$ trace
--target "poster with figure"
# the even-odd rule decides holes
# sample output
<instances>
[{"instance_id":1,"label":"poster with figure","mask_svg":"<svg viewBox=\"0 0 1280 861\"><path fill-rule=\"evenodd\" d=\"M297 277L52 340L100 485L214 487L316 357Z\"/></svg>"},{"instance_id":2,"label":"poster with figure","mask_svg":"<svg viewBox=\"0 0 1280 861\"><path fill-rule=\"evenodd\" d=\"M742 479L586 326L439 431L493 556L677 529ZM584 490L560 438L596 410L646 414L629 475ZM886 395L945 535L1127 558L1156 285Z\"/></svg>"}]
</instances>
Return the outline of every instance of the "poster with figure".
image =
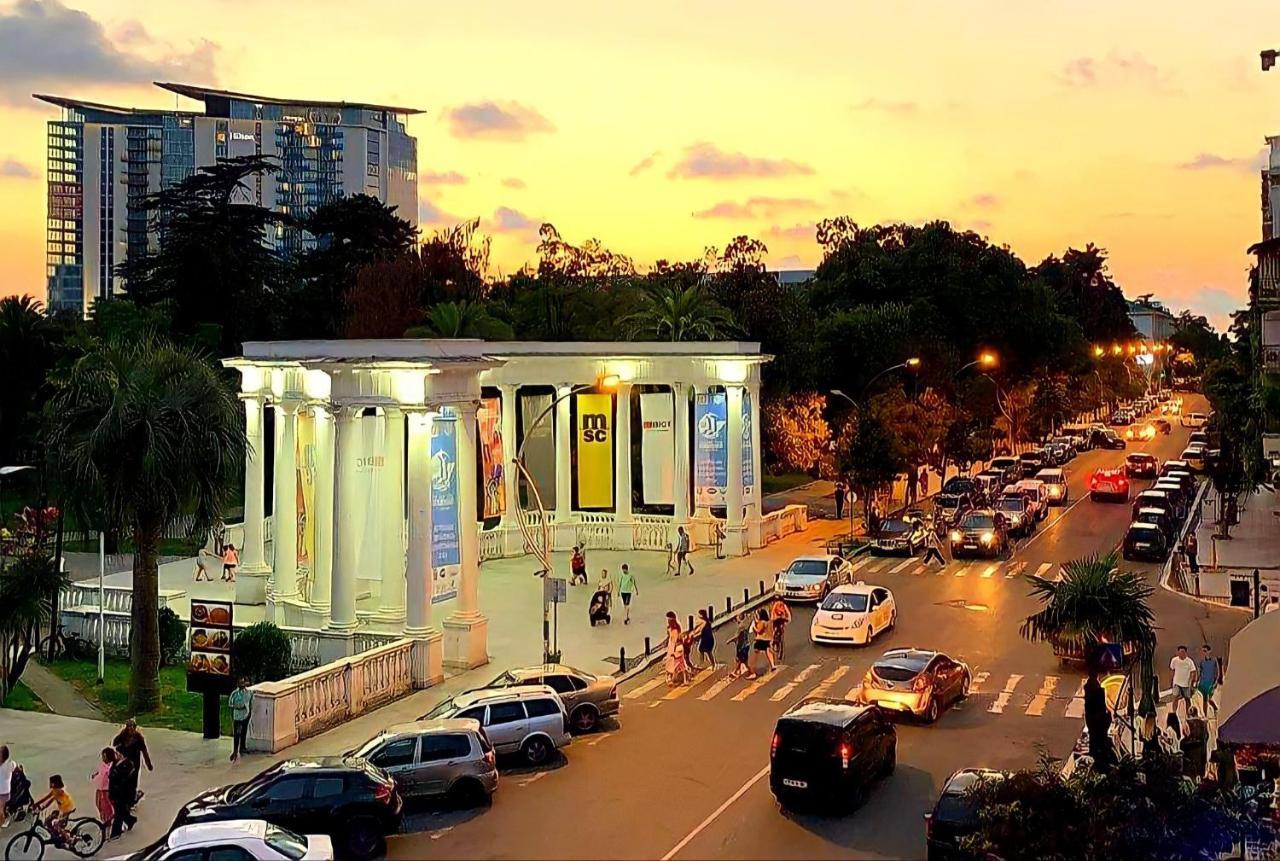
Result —
<instances>
[{"instance_id":1,"label":"poster with figure","mask_svg":"<svg viewBox=\"0 0 1280 861\"><path fill-rule=\"evenodd\" d=\"M642 482L644 503L650 505L674 505L674 488L675 444L673 398L670 392L644 393L640 394Z\"/></svg>"},{"instance_id":2,"label":"poster with figure","mask_svg":"<svg viewBox=\"0 0 1280 861\"><path fill-rule=\"evenodd\" d=\"M743 500L744 504L750 504L754 502L754 469L753 430L752 425L754 418L750 392L744 389L742 399L742 415L743 419L742 438L742 460Z\"/></svg>"},{"instance_id":3,"label":"poster with figure","mask_svg":"<svg viewBox=\"0 0 1280 861\"><path fill-rule=\"evenodd\" d=\"M505 486L505 473L507 466L504 460L503 450L501 398L482 398L477 414L481 460L484 519L501 517L506 511Z\"/></svg>"},{"instance_id":4,"label":"poster with figure","mask_svg":"<svg viewBox=\"0 0 1280 861\"><path fill-rule=\"evenodd\" d=\"M727 422L727 399L724 391L716 392L700 392L696 394L694 415L695 425L694 476L695 504L701 507L719 506L724 503L724 490L727 485L727 455L728 445Z\"/></svg>"},{"instance_id":5,"label":"poster with figure","mask_svg":"<svg viewBox=\"0 0 1280 861\"><path fill-rule=\"evenodd\" d=\"M297 587L304 601L309 601L314 580L315 536L315 483L316 475L315 418L310 410L299 412L296 422L296 498L297 520L296 538L297 568Z\"/></svg>"},{"instance_id":6,"label":"poster with figure","mask_svg":"<svg viewBox=\"0 0 1280 861\"><path fill-rule=\"evenodd\" d=\"M577 503L578 509L595 509L608 508L613 505L614 478L613 473L613 396L609 394L580 394L576 396L577 417L575 438L576 450L578 495Z\"/></svg>"},{"instance_id":7,"label":"poster with figure","mask_svg":"<svg viewBox=\"0 0 1280 861\"><path fill-rule=\"evenodd\" d=\"M556 456L554 430L555 415L547 414L539 423L538 419L551 407L553 397L549 394L521 395L519 399L523 432L523 458L525 466L534 480L546 511L554 511L556 504ZM535 509L533 494L528 490L526 481L521 476L521 485L525 490L525 505L530 511Z\"/></svg>"},{"instance_id":8,"label":"poster with figure","mask_svg":"<svg viewBox=\"0 0 1280 861\"><path fill-rule=\"evenodd\" d=\"M430 441L432 573L433 579L432 604L455 598L457 592L458 567L460 563L457 456L457 420L450 417L437 416L433 422Z\"/></svg>"}]
</instances>

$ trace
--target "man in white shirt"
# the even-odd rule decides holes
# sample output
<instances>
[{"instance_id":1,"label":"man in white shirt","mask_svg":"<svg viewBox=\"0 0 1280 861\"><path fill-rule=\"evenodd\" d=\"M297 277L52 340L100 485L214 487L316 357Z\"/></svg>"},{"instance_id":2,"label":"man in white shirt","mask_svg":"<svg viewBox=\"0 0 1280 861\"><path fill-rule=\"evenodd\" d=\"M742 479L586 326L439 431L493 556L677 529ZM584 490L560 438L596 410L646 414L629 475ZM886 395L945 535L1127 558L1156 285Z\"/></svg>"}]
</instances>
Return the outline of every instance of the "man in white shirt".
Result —
<instances>
[{"instance_id":1,"label":"man in white shirt","mask_svg":"<svg viewBox=\"0 0 1280 861\"><path fill-rule=\"evenodd\" d=\"M1184 701L1184 715L1187 706L1191 704L1192 679L1197 665L1188 655L1188 648L1184 645L1180 645L1177 649L1177 654L1171 659L1170 666L1172 673L1172 684L1174 701L1172 708L1176 714L1179 699Z\"/></svg>"}]
</instances>

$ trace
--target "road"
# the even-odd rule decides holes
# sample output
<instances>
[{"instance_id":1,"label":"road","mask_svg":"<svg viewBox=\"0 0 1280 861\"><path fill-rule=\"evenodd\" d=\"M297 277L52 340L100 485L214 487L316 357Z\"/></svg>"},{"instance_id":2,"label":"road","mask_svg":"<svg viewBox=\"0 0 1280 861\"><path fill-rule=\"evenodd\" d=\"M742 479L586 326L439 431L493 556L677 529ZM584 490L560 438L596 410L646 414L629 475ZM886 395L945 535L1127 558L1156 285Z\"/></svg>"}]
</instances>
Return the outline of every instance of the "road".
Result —
<instances>
[{"instance_id":1,"label":"road","mask_svg":"<svg viewBox=\"0 0 1280 861\"><path fill-rule=\"evenodd\" d=\"M812 609L796 607L784 667L757 682L725 681L723 671L702 674L690 686L669 691L656 670L624 686L621 720L607 731L574 740L558 768L507 774L490 808L478 812L420 812L408 824L416 831L390 840L390 858L920 858L924 853L922 819L949 773L963 766L1014 768L1032 766L1042 750L1059 757L1068 754L1083 725L1082 675L1057 663L1047 646L1020 639L1018 623L1038 608L1020 572L1052 576L1063 561L1116 548L1129 522L1129 506L1088 501L1087 479L1096 467L1121 463L1125 452L1093 450L1068 465L1071 504L1057 509L1008 561L964 560L940 568L891 557L860 560L856 577L892 589L899 609L899 625L866 648L819 647L806 642ZM898 725L898 769L860 809L842 818L780 814L767 787L768 746L775 719L807 695L850 696L874 658L889 647L934 647L966 661L975 673L974 694L931 726ZM1161 657L1179 642L1209 641L1220 654L1244 618L1159 591L1152 599L1161 625ZM1171 435L1134 446L1166 459L1179 454L1189 431L1175 425ZM1155 584L1158 566L1132 564Z\"/></svg>"}]
</instances>

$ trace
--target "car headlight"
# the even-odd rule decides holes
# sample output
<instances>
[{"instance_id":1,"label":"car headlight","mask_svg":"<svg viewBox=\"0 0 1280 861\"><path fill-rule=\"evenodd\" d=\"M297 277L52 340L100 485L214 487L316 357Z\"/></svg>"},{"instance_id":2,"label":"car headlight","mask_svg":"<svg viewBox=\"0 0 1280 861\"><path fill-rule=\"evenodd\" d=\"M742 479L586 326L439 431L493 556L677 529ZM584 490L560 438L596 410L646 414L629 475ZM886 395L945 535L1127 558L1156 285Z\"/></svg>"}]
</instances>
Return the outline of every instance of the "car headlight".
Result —
<instances>
[{"instance_id":1,"label":"car headlight","mask_svg":"<svg viewBox=\"0 0 1280 861\"><path fill-rule=\"evenodd\" d=\"M1021 520L1021 515L1016 514L1012 514L1009 518L1011 525L1016 526L1020 524Z\"/></svg>"},{"instance_id":2,"label":"car headlight","mask_svg":"<svg viewBox=\"0 0 1280 861\"><path fill-rule=\"evenodd\" d=\"M990 531L986 531L981 535L980 539L983 544L989 544L993 542L995 537L994 532Z\"/></svg>"},{"instance_id":3,"label":"car headlight","mask_svg":"<svg viewBox=\"0 0 1280 861\"><path fill-rule=\"evenodd\" d=\"M1048 492L1049 496L1054 497L1058 497L1062 495L1062 491L1058 486L1054 485L1049 488Z\"/></svg>"},{"instance_id":4,"label":"car headlight","mask_svg":"<svg viewBox=\"0 0 1280 861\"><path fill-rule=\"evenodd\" d=\"M958 530L952 530L950 534L950 540L954 542L959 542L962 538L961 532Z\"/></svg>"}]
</instances>

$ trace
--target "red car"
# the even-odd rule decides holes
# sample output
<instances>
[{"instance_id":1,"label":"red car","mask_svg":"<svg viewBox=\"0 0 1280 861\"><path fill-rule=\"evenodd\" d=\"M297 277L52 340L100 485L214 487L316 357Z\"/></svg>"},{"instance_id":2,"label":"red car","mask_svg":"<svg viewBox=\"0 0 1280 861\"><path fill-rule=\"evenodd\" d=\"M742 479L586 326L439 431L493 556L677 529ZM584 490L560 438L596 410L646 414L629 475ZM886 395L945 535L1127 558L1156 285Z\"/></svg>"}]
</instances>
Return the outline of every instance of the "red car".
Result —
<instances>
[{"instance_id":1,"label":"red car","mask_svg":"<svg viewBox=\"0 0 1280 861\"><path fill-rule=\"evenodd\" d=\"M1090 498L1095 501L1104 500L1124 502L1128 501L1130 483L1123 468L1116 469L1099 469L1094 472L1090 482Z\"/></svg>"}]
</instances>

